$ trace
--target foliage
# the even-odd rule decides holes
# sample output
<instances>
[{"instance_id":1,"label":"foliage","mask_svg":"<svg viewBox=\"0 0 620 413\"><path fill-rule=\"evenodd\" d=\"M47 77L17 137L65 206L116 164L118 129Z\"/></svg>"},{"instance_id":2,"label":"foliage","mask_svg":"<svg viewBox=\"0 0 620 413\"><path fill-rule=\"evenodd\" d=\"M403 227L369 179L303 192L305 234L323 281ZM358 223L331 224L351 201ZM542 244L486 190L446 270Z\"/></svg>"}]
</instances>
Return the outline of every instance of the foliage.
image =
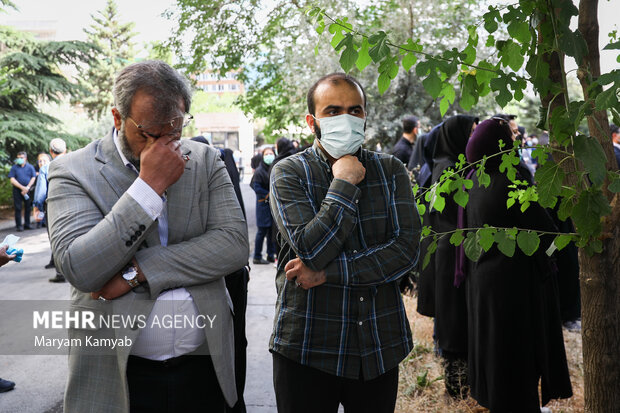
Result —
<instances>
[{"instance_id":1,"label":"foliage","mask_svg":"<svg viewBox=\"0 0 620 413\"><path fill-rule=\"evenodd\" d=\"M552 2L522 0L519 4L500 7L490 6L483 19L488 38L486 44L494 47L497 53L486 58L478 58L476 51L480 44L479 26L468 26L467 46L435 54L426 52L428 46L412 39L395 41L383 30L366 33L357 30L343 18L332 17L324 8L316 7L308 9L308 15L314 19L318 33L328 29L331 44L339 55L342 68L348 72L354 65L365 66L374 63L374 71L378 73L377 88L382 93L386 91L400 70L413 71L423 78L422 84L430 95L439 99L442 116L456 100L455 81L460 87L460 107L469 111L483 96L492 95L502 108L514 100L523 101L526 87L530 85L541 97L550 94L561 100L567 95L566 76L562 84L553 83L549 77L549 65L543 56L551 52L559 52L574 57L578 64L588 50L579 31L569 29L570 20L578 12L570 0L559 0ZM539 146L535 152L542 166L536 173L538 188L519 189L517 182L507 207L518 204L523 212L532 201L548 208L558 205L561 219L571 217L577 229L575 234L556 234L555 248L562 249L570 238L590 253L601 252L601 219L611 211L607 190L617 190L620 174L605 171L606 158L600 142L579 132L579 125L594 109L611 111L614 119L619 120L617 91L620 86L620 69L592 80L591 93L587 100L568 101L551 112L550 106L539 108L539 127L551 130L551 146ZM466 255L473 260L495 243L505 255L513 256L515 245L529 256L539 247L541 232L510 228L482 228L469 230L466 237L456 237L455 244L463 243ZM455 201L464 206L468 202L463 193L465 162L464 157L452 172L447 172L434 187L418 196L425 196L431 207L441 211L445 202L444 197L454 193ZM514 181L516 164L520 161L516 147L502 149L500 170ZM564 172L561 167L566 161L582 165L575 171ZM426 233L436 241L439 236L451 236L454 232L437 234L427 227ZM567 174L576 174L576 186L566 186ZM508 37L498 32L499 23L507 27ZM607 48L620 48L617 43L611 43ZM548 160L548 154L554 152L554 160ZM543 40L539 42L537 29ZM556 16L552 7L559 11Z\"/></svg>"},{"instance_id":2,"label":"foliage","mask_svg":"<svg viewBox=\"0 0 620 413\"><path fill-rule=\"evenodd\" d=\"M60 66L74 66L91 61L92 44L76 41L35 41L30 35L18 32L8 27L0 26L0 91L0 152L13 159L18 151L24 150L32 154L47 150L48 141L55 137L61 137L70 143L80 139L62 132L57 118L42 112L37 105L43 102L57 103L65 96L74 96L80 89L68 80L59 69Z\"/></svg>"},{"instance_id":3,"label":"foliage","mask_svg":"<svg viewBox=\"0 0 620 413\"><path fill-rule=\"evenodd\" d=\"M217 94L213 93L209 93L202 91L198 91L193 95L192 104L192 111L196 113L226 113L239 111L239 109L236 105L236 100L239 94L227 93Z\"/></svg>"},{"instance_id":4,"label":"foliage","mask_svg":"<svg viewBox=\"0 0 620 413\"><path fill-rule=\"evenodd\" d=\"M167 45L175 50L183 50L184 59L181 66L193 74L207 69L218 71L223 77L228 71L241 69L238 79L246 84L247 93L239 99L239 107L256 119L265 119L264 134L269 141L283 133L308 133L302 114L306 112L305 93L313 82L322 75L339 70L339 61L330 51L332 45L326 44L312 45L316 30L300 12L311 1L269 1L249 0L226 4L215 1L197 2L189 0L178 0L177 9L168 11L168 18L175 19L178 29ZM358 23L369 29L390 25L385 30L402 39L412 35L429 40L456 32L444 42L433 42L433 50L442 50L453 45L465 44L467 33L458 29L472 23L480 8L474 0L383 0L367 5L347 0L336 4L322 0L318 3L331 13L346 10L345 21ZM395 78L394 87L382 96L374 88L367 90L369 102L382 101L381 105L369 105L367 137L370 146L380 143L385 147L391 145L402 132L400 121L404 115L414 113L427 121L436 122L441 118L434 98L425 91L415 73L400 71ZM361 63L353 68L354 75L364 84L376 84L378 73L364 70ZM193 41L188 46L182 41L190 35ZM452 109L462 111L453 104ZM425 10L424 16L417 10Z\"/></svg>"},{"instance_id":5,"label":"foliage","mask_svg":"<svg viewBox=\"0 0 620 413\"><path fill-rule=\"evenodd\" d=\"M88 112L90 117L94 119L100 119L105 113L109 112L113 104L113 83L116 73L134 59L134 55L132 39L136 34L132 31L135 23L120 23L116 3L112 0L108 0L104 9L91 16L94 22L90 25L90 29L84 29L88 39L97 49L96 59L92 63L82 68L79 81L83 91L78 100Z\"/></svg>"}]
</instances>

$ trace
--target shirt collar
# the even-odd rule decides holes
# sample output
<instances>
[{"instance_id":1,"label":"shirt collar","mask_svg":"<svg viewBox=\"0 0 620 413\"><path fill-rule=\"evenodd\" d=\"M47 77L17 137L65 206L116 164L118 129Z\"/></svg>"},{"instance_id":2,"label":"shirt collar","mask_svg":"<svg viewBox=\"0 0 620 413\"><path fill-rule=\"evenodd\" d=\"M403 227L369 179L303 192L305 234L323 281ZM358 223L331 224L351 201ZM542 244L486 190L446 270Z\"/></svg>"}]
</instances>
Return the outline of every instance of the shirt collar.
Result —
<instances>
[{"instance_id":1,"label":"shirt collar","mask_svg":"<svg viewBox=\"0 0 620 413\"><path fill-rule=\"evenodd\" d=\"M138 173L138 172L134 165L130 162L128 160L121 150L120 145L117 128L113 128L113 138L115 146L123 164L131 169L135 172Z\"/></svg>"},{"instance_id":2,"label":"shirt collar","mask_svg":"<svg viewBox=\"0 0 620 413\"><path fill-rule=\"evenodd\" d=\"M619 150L620 148L620 143L617 143L612 141L614 147L618 148Z\"/></svg>"}]
</instances>

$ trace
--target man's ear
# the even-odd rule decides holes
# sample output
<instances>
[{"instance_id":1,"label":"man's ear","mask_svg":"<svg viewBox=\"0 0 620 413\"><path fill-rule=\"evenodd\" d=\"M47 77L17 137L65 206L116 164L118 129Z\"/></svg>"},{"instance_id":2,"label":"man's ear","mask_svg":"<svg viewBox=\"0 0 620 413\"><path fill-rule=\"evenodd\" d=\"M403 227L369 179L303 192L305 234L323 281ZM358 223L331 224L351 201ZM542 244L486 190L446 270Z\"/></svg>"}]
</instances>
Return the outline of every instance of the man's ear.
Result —
<instances>
[{"instance_id":1,"label":"man's ear","mask_svg":"<svg viewBox=\"0 0 620 413\"><path fill-rule=\"evenodd\" d=\"M315 133L315 119L312 114L307 114L305 119L306 119L307 124L310 129L312 133Z\"/></svg>"},{"instance_id":2,"label":"man's ear","mask_svg":"<svg viewBox=\"0 0 620 413\"><path fill-rule=\"evenodd\" d=\"M122 121L120 112L115 108L113 108L111 110L112 112L115 128L118 130L122 129L121 128Z\"/></svg>"}]
</instances>

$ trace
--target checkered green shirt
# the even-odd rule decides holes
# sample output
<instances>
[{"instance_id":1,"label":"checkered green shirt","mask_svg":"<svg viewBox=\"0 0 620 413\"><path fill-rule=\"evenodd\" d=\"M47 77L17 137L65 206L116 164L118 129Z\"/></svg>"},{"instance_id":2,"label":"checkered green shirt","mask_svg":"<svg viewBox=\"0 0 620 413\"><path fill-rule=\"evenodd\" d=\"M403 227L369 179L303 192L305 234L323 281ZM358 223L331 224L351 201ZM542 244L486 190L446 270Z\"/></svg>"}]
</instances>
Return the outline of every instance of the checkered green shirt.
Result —
<instances>
[{"instance_id":1,"label":"checkered green shirt","mask_svg":"<svg viewBox=\"0 0 620 413\"><path fill-rule=\"evenodd\" d=\"M357 185L333 178L330 165L316 146L276 163L271 174L271 209L279 231L278 239L282 247L279 257L276 281L278 296L273 332L270 342L270 349L294 361L340 377L370 380L395 367L412 350L412 338L399 287L399 279L410 271L417 261L420 232L420 222L407 172L402 163L390 155L360 150L358 158L366 169L365 179ZM284 269L287 262L297 256L312 270L325 270L327 282L305 291L286 279Z\"/></svg>"}]
</instances>

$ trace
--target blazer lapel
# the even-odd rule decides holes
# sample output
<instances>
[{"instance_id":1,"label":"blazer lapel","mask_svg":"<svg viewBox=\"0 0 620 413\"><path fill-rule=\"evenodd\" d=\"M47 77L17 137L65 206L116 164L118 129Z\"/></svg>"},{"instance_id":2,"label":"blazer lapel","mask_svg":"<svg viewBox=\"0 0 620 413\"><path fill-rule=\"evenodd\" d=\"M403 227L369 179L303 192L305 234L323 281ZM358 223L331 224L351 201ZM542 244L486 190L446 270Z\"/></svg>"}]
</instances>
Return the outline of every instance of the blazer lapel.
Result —
<instances>
[{"instance_id":1,"label":"blazer lapel","mask_svg":"<svg viewBox=\"0 0 620 413\"><path fill-rule=\"evenodd\" d=\"M169 244L179 243L183 240L189 223L196 190L196 175L194 170L195 162L191 158L186 164L184 172L180 179L167 190L167 194L168 232L168 240ZM181 152L185 151L182 143Z\"/></svg>"}]
</instances>

